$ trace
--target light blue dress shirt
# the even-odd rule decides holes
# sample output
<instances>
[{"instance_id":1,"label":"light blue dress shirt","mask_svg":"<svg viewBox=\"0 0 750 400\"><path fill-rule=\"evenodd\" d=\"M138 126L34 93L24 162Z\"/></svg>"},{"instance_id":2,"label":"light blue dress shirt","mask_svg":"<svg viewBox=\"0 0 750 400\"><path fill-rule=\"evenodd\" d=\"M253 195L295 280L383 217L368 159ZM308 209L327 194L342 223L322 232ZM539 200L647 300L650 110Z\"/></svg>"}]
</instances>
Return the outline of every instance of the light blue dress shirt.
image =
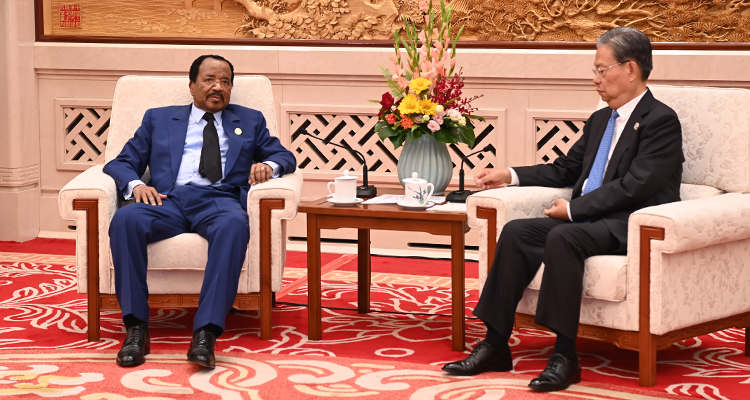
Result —
<instances>
[{"instance_id":1,"label":"light blue dress shirt","mask_svg":"<svg viewBox=\"0 0 750 400\"><path fill-rule=\"evenodd\" d=\"M199 172L200 159L203 143L203 131L208 122L202 117L206 112L198 108L193 104L191 108L182 158L175 182L174 187L178 187L190 183L194 185L207 186L219 186L222 182L224 178L212 184L208 178L202 177ZM222 119L222 110L214 114L214 121L219 139L219 145L221 157L222 171L222 177L226 176L225 166L228 147L228 134L223 130ZM145 183L140 180L135 180L128 183L128 192L125 196L125 200L129 200L132 196L133 189L137 186ZM271 161L263 162L273 168L273 178L278 177L278 164Z\"/></svg>"}]
</instances>

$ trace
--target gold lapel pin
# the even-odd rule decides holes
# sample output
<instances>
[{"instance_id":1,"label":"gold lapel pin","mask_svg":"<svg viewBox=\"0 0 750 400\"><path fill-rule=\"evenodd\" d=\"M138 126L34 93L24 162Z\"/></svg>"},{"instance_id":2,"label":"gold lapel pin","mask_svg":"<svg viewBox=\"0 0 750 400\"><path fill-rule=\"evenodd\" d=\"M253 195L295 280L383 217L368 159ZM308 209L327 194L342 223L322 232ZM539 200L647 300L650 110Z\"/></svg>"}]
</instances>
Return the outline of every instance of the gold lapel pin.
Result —
<instances>
[{"instance_id":1,"label":"gold lapel pin","mask_svg":"<svg viewBox=\"0 0 750 400\"><path fill-rule=\"evenodd\" d=\"M242 134L242 130L240 128L236 128L234 132L235 132L236 135L240 135Z\"/></svg>"},{"instance_id":2,"label":"gold lapel pin","mask_svg":"<svg viewBox=\"0 0 750 400\"><path fill-rule=\"evenodd\" d=\"M637 130L639 128L639 124L637 121L634 125L634 130Z\"/></svg>"}]
</instances>

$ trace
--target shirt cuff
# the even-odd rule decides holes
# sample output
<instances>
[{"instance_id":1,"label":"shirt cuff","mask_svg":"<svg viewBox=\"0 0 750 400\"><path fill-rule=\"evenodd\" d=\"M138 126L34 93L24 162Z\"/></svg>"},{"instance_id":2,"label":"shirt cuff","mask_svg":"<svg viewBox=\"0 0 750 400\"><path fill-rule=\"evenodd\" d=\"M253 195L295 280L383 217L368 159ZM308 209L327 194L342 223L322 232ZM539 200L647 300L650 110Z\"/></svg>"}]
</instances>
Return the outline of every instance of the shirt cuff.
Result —
<instances>
[{"instance_id":1,"label":"shirt cuff","mask_svg":"<svg viewBox=\"0 0 750 400\"><path fill-rule=\"evenodd\" d=\"M280 168L279 164L276 163L272 161L264 161L263 163L271 167L273 171L273 174L271 178L277 178L279 177L278 172Z\"/></svg>"},{"instance_id":2,"label":"shirt cuff","mask_svg":"<svg viewBox=\"0 0 750 400\"><path fill-rule=\"evenodd\" d=\"M519 184L519 179L517 174L512 167L507 169L510 171L511 177L511 182L507 185L510 186L518 186Z\"/></svg>"},{"instance_id":3,"label":"shirt cuff","mask_svg":"<svg viewBox=\"0 0 750 400\"><path fill-rule=\"evenodd\" d=\"M132 193L135 187L139 185L145 185L145 183L140 180L134 180L130 182L129 181L128 188L127 186L128 191L124 196L124 200L130 200L132 197Z\"/></svg>"},{"instance_id":4,"label":"shirt cuff","mask_svg":"<svg viewBox=\"0 0 750 400\"><path fill-rule=\"evenodd\" d=\"M570 206L570 202L568 202L567 205L567 214L570 221L570 222L574 222L571 215Z\"/></svg>"}]
</instances>

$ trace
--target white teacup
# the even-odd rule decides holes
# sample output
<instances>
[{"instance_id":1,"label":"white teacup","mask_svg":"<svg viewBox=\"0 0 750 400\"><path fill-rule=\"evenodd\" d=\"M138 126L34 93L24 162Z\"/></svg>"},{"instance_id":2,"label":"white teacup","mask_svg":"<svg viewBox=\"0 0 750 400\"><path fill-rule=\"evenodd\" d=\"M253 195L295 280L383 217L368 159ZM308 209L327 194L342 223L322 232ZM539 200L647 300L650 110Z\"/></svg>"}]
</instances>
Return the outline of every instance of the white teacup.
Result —
<instances>
[{"instance_id":1,"label":"white teacup","mask_svg":"<svg viewBox=\"0 0 750 400\"><path fill-rule=\"evenodd\" d=\"M336 177L334 181L328 182L327 186L332 200L336 202L346 203L349 202L355 202L356 200L357 176L349 176L349 170L344 170L344 176Z\"/></svg>"},{"instance_id":2,"label":"white teacup","mask_svg":"<svg viewBox=\"0 0 750 400\"><path fill-rule=\"evenodd\" d=\"M428 183L425 179L418 178L418 173L413 171L412 178L406 178L402 180L405 188L405 196L402 205L405 206L424 207L427 203L429 198L434 191L434 186L432 183Z\"/></svg>"}]
</instances>

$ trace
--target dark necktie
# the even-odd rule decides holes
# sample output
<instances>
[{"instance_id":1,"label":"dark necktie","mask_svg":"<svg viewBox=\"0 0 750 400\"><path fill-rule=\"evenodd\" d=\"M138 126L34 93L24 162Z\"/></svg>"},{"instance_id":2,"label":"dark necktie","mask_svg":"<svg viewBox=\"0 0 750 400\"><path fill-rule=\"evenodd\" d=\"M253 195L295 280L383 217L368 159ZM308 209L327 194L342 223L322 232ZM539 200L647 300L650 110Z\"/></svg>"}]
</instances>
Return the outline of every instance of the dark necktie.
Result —
<instances>
[{"instance_id":1,"label":"dark necktie","mask_svg":"<svg viewBox=\"0 0 750 400\"><path fill-rule=\"evenodd\" d=\"M610 118L596 155L594 163L591 170L585 187L583 193L585 195L598 188L601 187L606 164L608 159L615 128L615 122L619 115L615 110Z\"/></svg>"},{"instance_id":2,"label":"dark necktie","mask_svg":"<svg viewBox=\"0 0 750 400\"><path fill-rule=\"evenodd\" d=\"M200 176L208 178L213 184L222 178L222 171L221 158L218 135L216 127L214 123L214 114L206 112L202 118L208 122L203 131L203 145L200 159L199 170Z\"/></svg>"}]
</instances>

